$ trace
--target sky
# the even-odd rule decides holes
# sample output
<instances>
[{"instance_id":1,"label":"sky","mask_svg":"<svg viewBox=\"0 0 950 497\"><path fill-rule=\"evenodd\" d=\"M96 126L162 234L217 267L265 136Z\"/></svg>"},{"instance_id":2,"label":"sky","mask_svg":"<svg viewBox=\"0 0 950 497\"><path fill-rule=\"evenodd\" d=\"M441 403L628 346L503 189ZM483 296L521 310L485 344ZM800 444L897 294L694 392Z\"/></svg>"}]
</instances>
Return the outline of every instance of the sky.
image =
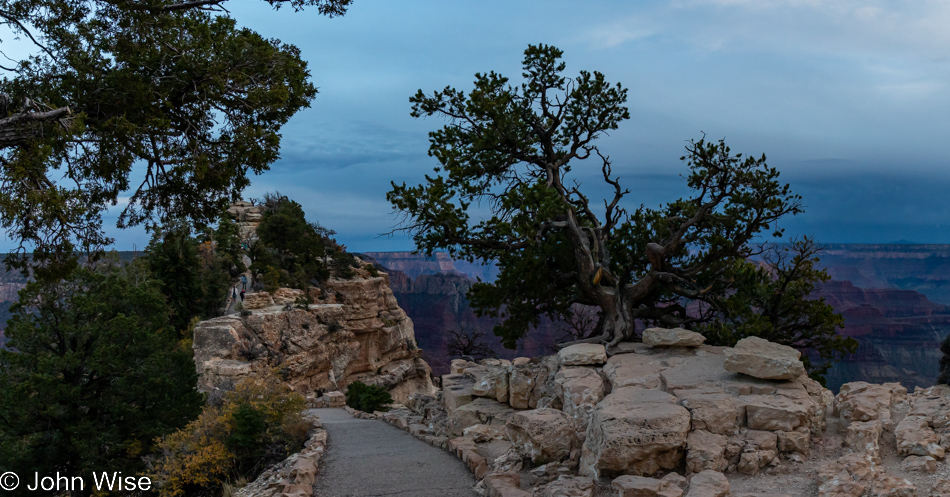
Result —
<instances>
[{"instance_id":1,"label":"sky","mask_svg":"<svg viewBox=\"0 0 950 497\"><path fill-rule=\"evenodd\" d=\"M725 139L735 152L766 156L803 200L806 212L781 223L789 236L812 235L825 243L880 243L906 240L921 243L950 243L950 49L950 3L944 1L810 0L537 1L355 0L347 15L329 20L312 11L272 10L264 1L239 0L226 5L238 22L269 37L299 46L319 90L309 109L301 111L284 127L281 159L266 173L253 179L246 198L277 190L301 203L310 218L338 232L337 239L355 251L412 250L412 241L404 235L386 236L400 221L385 198L391 182L418 184L437 163L427 155L427 133L445 124L441 119L412 119L408 98L419 89L429 92L449 85L468 91L475 73L494 70L519 81L521 56L528 44L552 44L563 50L569 76L581 70L597 70L629 89L630 120L599 142L624 186L631 188L626 207L655 206L689 194L681 175L687 170L679 160L688 139ZM144 232L112 230L119 250L147 244ZM594 163L574 171L595 196L604 192Z\"/></svg>"}]
</instances>

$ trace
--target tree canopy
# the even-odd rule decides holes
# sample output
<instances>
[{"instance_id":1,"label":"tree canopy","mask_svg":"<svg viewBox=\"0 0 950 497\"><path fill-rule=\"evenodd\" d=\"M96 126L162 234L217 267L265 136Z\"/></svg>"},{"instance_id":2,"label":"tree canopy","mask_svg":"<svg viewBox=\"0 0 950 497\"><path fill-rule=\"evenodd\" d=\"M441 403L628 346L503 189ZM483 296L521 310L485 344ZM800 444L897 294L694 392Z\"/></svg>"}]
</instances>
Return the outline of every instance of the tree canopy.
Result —
<instances>
[{"instance_id":1,"label":"tree canopy","mask_svg":"<svg viewBox=\"0 0 950 497\"><path fill-rule=\"evenodd\" d=\"M93 268L84 267L56 282L33 281L23 290L7 328L8 348L0 350L0 465L19 474L63 474L77 476L105 469L133 474L144 469L141 457L150 451L155 438L185 425L199 413L205 398L195 390L196 374L190 351L179 345L176 331L168 325L168 309L158 287L142 264L121 265L110 261Z\"/></svg>"},{"instance_id":2,"label":"tree canopy","mask_svg":"<svg viewBox=\"0 0 950 497\"><path fill-rule=\"evenodd\" d=\"M429 154L440 163L420 186L394 185L386 198L406 216L402 226L427 253L440 249L470 260L497 261L501 271L496 282L475 284L468 296L479 312L503 318L495 330L509 348L545 315L556 320L566 320L575 304L597 307L601 311L596 335L584 341L613 343L636 338L636 322L690 327L713 318L710 313L689 312L693 306L718 302L734 291L736 266L760 251L763 235L782 236L776 220L801 212L800 198L778 180L779 172L762 157L735 155L723 141L693 140L686 145L686 181L692 194L656 208L640 207L629 213L621 203L630 192L613 173L611 159L600 151L596 141L628 119L627 90L598 72L581 71L573 78L566 77L562 51L549 45L529 46L523 57L523 82L517 86L496 72L475 75L474 88L468 93L449 87L428 95L421 91L411 98L413 117L438 116L449 120L446 126L430 133ZM595 167L612 194L599 206L572 176L581 167Z\"/></svg>"},{"instance_id":3,"label":"tree canopy","mask_svg":"<svg viewBox=\"0 0 950 497\"><path fill-rule=\"evenodd\" d=\"M279 156L280 128L315 96L317 90L308 80L309 70L296 47L240 27L224 8L228 0L0 0L0 24L15 37L30 41L35 48L31 56L2 66L7 72L0 85L0 222L24 252L32 248L37 260L72 254L75 249L96 248L109 241L102 229L102 211L128 197L118 222L121 227L170 219L212 220L249 184L248 175L264 172ZM298 9L314 6L321 15L343 15L352 0L265 0L276 8L285 5Z\"/></svg>"}]
</instances>

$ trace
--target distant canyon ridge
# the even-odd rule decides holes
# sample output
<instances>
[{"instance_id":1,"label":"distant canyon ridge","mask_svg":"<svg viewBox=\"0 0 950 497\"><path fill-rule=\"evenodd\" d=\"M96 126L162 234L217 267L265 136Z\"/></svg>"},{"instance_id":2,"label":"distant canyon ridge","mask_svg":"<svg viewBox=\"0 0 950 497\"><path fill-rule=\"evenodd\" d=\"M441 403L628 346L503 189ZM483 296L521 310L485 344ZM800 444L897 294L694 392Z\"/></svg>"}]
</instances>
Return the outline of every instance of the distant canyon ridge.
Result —
<instances>
[{"instance_id":1,"label":"distant canyon ridge","mask_svg":"<svg viewBox=\"0 0 950 497\"><path fill-rule=\"evenodd\" d=\"M843 383L860 380L878 383L897 381L909 388L934 385L938 372L939 343L950 331L950 245L906 244L827 244L820 261L833 279L821 287L820 293L845 319L845 327L841 333L859 340L858 351L842 359L827 375L828 387L836 392ZM490 331L495 323L491 318L477 318L464 295L475 281L492 281L497 275L497 267L453 260L445 253L437 253L430 257L409 252L365 252L368 256L389 270L392 289L400 305L413 321L417 340L436 375L448 372L449 358L446 351L449 341L447 330L476 329L485 333L490 345L504 358L550 354L555 343L566 338L563 325L545 322L518 345L518 351L505 350Z\"/></svg>"},{"instance_id":2,"label":"distant canyon ridge","mask_svg":"<svg viewBox=\"0 0 950 497\"><path fill-rule=\"evenodd\" d=\"M858 351L844 358L827 375L828 387L835 391L845 382L860 380L877 383L898 381L908 388L933 385L938 373L939 343L950 331L950 245L906 244L828 244L821 256L821 262L833 279L821 287L820 293L845 319L845 328L840 332L859 341ZM513 351L504 349L492 332L495 320L476 317L465 294L476 281L493 281L498 273L497 267L454 260L444 253L437 253L430 257L409 252L363 252L389 270L391 286L399 305L413 321L417 341L435 374L447 374L450 362L447 352L449 337L447 330L474 329L484 333L489 345L503 358L552 354L554 344L565 339L567 332L563 325L545 321ZM17 273L0 273L0 333L9 315L8 310L26 281ZM122 259L132 259L132 253L119 253Z\"/></svg>"}]
</instances>

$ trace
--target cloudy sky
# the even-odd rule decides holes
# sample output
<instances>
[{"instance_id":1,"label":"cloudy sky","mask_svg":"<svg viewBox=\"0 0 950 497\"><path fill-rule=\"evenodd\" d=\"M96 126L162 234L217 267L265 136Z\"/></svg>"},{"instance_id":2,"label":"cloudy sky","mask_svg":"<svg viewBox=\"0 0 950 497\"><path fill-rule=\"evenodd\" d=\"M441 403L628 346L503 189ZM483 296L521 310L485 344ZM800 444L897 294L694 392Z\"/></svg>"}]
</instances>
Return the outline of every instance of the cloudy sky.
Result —
<instances>
[{"instance_id":1,"label":"cloudy sky","mask_svg":"<svg viewBox=\"0 0 950 497\"><path fill-rule=\"evenodd\" d=\"M654 206L685 194L679 157L688 138L725 138L734 151L765 155L804 200L806 212L782 224L790 235L813 234L822 242L913 242L950 243L950 35L950 3L944 1L796 0L563 1L559 0L356 0L347 16L327 20L312 11L271 10L264 2L240 1L228 3L236 20L264 34L299 46L320 92L310 107L285 126L282 159L267 173L254 179L247 197L277 190L301 202L310 217L337 231L339 239L354 251L412 249L405 236L379 237L398 221L384 197L390 181L419 183L435 164L427 155L427 132L442 126L443 121L411 119L408 98L418 89L429 91L450 85L468 90L475 73L496 70L517 80L523 51L529 43L552 44L564 50L569 75L583 69L598 70L628 88L631 119L599 144L611 156L623 184L632 190L627 206ZM115 232L121 251L147 242L141 234ZM594 188L598 182L593 174L584 184Z\"/></svg>"}]
</instances>

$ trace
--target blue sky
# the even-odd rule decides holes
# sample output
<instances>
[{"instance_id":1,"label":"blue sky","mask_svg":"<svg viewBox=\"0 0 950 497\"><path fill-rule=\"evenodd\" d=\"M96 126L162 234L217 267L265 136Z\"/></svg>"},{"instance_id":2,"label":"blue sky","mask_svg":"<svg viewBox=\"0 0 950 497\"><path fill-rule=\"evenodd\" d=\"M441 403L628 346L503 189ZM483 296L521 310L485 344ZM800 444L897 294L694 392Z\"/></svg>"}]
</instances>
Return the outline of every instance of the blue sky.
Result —
<instances>
[{"instance_id":1,"label":"blue sky","mask_svg":"<svg viewBox=\"0 0 950 497\"><path fill-rule=\"evenodd\" d=\"M528 43L550 43L564 50L569 75L582 69L597 70L628 88L631 119L600 142L624 184L632 190L627 206L656 205L687 193L679 176L686 168L678 161L686 141L706 133L709 138L724 138L734 151L765 155L804 200L806 212L782 224L790 235L812 234L824 242L887 242L901 239L933 243L950 243L950 74L950 3L941 1L815 0L536 1L356 0L347 16L327 20L313 11L271 10L265 2L244 0L227 5L238 22L300 48L320 91L310 109L300 112L284 129L282 159L268 172L252 180L248 198L277 190L301 202L310 217L337 231L339 240L355 251L412 249L410 239L378 237L398 221L384 197L390 181L418 183L435 164L427 155L427 132L442 126L443 121L411 119L408 98L418 89L470 88L474 73L494 70L518 80L522 53ZM113 231L121 251L147 242L143 234ZM596 192L597 178L580 171L580 178Z\"/></svg>"}]
</instances>

